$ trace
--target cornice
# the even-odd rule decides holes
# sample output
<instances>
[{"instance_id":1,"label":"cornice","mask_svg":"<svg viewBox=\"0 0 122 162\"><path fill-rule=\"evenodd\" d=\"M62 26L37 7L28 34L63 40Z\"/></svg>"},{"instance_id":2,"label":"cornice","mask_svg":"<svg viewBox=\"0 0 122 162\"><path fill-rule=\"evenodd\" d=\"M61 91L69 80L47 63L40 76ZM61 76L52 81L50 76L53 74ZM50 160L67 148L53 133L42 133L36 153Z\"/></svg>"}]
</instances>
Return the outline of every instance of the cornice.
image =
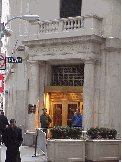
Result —
<instances>
[{"instance_id":1,"label":"cornice","mask_svg":"<svg viewBox=\"0 0 122 162\"><path fill-rule=\"evenodd\" d=\"M81 36L70 37L62 38L58 38L44 39L38 40L22 41L22 43L23 45L28 47L41 46L55 45L62 44L74 44L78 42L80 43L91 42L95 42L97 44L101 44L105 42L105 38L103 37L102 37L95 35L83 35Z\"/></svg>"},{"instance_id":2,"label":"cornice","mask_svg":"<svg viewBox=\"0 0 122 162\"><path fill-rule=\"evenodd\" d=\"M89 14L84 16L84 18L90 18L88 17L92 18L90 17L95 18L101 20L104 18L98 16L97 14L91 13Z\"/></svg>"}]
</instances>

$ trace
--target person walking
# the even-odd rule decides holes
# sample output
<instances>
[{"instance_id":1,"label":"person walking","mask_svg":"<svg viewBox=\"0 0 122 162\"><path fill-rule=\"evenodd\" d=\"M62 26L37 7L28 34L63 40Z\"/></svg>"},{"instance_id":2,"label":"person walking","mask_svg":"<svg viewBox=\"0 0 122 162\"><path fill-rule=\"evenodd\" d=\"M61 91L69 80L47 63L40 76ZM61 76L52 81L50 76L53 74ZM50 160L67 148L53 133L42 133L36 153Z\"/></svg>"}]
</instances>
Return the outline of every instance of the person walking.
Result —
<instances>
[{"instance_id":1,"label":"person walking","mask_svg":"<svg viewBox=\"0 0 122 162\"><path fill-rule=\"evenodd\" d=\"M6 148L7 146L6 157L6 161L4 162L21 162L20 154L19 150L19 146L20 147L23 140L22 135L22 129L17 127L16 125L16 121L15 119L11 119L10 122L10 126L9 126L5 129L3 134L3 138L2 138L4 143L5 143Z\"/></svg>"},{"instance_id":2,"label":"person walking","mask_svg":"<svg viewBox=\"0 0 122 162\"><path fill-rule=\"evenodd\" d=\"M4 116L4 112L2 110L0 117L0 146L2 141L2 136L4 132L4 130L6 127L7 124L9 126L8 120L6 116Z\"/></svg>"},{"instance_id":3,"label":"person walking","mask_svg":"<svg viewBox=\"0 0 122 162\"><path fill-rule=\"evenodd\" d=\"M82 127L82 116L80 112L80 109L76 109L76 112L75 112L73 117L72 118L73 122L72 127Z\"/></svg>"},{"instance_id":4,"label":"person walking","mask_svg":"<svg viewBox=\"0 0 122 162\"><path fill-rule=\"evenodd\" d=\"M45 132L46 133L46 137L47 139L47 130L51 122L51 118L50 117L48 113L47 115L47 109L45 108L41 109L43 110L43 113L40 117L41 128L43 128L43 132Z\"/></svg>"}]
</instances>

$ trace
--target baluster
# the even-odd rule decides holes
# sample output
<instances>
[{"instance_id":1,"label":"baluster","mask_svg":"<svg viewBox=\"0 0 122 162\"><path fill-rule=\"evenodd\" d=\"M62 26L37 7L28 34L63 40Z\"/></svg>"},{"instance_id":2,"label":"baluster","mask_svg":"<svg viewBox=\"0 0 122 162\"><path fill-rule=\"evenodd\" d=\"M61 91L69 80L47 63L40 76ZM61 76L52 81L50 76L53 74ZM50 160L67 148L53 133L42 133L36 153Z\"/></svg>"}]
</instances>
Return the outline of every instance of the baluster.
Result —
<instances>
[{"instance_id":1,"label":"baluster","mask_svg":"<svg viewBox=\"0 0 122 162\"><path fill-rule=\"evenodd\" d=\"M71 21L71 28L73 31L73 18Z\"/></svg>"},{"instance_id":2,"label":"baluster","mask_svg":"<svg viewBox=\"0 0 122 162\"><path fill-rule=\"evenodd\" d=\"M78 29L81 28L81 16L77 16L76 19L77 17L78 24L77 25Z\"/></svg>"},{"instance_id":3,"label":"baluster","mask_svg":"<svg viewBox=\"0 0 122 162\"><path fill-rule=\"evenodd\" d=\"M65 31L67 27L66 23L67 19L65 18L61 18L60 21L63 21L63 27L62 31Z\"/></svg>"},{"instance_id":4,"label":"baluster","mask_svg":"<svg viewBox=\"0 0 122 162\"><path fill-rule=\"evenodd\" d=\"M70 20L69 23L70 26L69 27L70 30L73 30L73 17L69 17L68 19Z\"/></svg>"},{"instance_id":5,"label":"baluster","mask_svg":"<svg viewBox=\"0 0 122 162\"><path fill-rule=\"evenodd\" d=\"M55 18L55 32L58 31L59 27L59 20L56 20Z\"/></svg>"},{"instance_id":6,"label":"baluster","mask_svg":"<svg viewBox=\"0 0 122 162\"><path fill-rule=\"evenodd\" d=\"M49 21L49 32L52 32L52 21Z\"/></svg>"},{"instance_id":7,"label":"baluster","mask_svg":"<svg viewBox=\"0 0 122 162\"><path fill-rule=\"evenodd\" d=\"M42 34L43 30L42 21L40 24L40 31Z\"/></svg>"},{"instance_id":8,"label":"baluster","mask_svg":"<svg viewBox=\"0 0 122 162\"><path fill-rule=\"evenodd\" d=\"M56 23L57 22L53 21L53 30L55 34L56 27Z\"/></svg>"},{"instance_id":9,"label":"baluster","mask_svg":"<svg viewBox=\"0 0 122 162\"><path fill-rule=\"evenodd\" d=\"M67 27L66 22L64 19L64 29L65 31Z\"/></svg>"},{"instance_id":10,"label":"baluster","mask_svg":"<svg viewBox=\"0 0 122 162\"><path fill-rule=\"evenodd\" d=\"M44 22L42 22L42 34L44 31Z\"/></svg>"},{"instance_id":11,"label":"baluster","mask_svg":"<svg viewBox=\"0 0 122 162\"><path fill-rule=\"evenodd\" d=\"M70 30L70 20L67 20L67 30Z\"/></svg>"},{"instance_id":12,"label":"baluster","mask_svg":"<svg viewBox=\"0 0 122 162\"><path fill-rule=\"evenodd\" d=\"M59 32L62 32L64 29L64 24L63 20L60 19L59 24Z\"/></svg>"},{"instance_id":13,"label":"baluster","mask_svg":"<svg viewBox=\"0 0 122 162\"><path fill-rule=\"evenodd\" d=\"M44 31L46 34L46 22L44 22Z\"/></svg>"},{"instance_id":14,"label":"baluster","mask_svg":"<svg viewBox=\"0 0 122 162\"><path fill-rule=\"evenodd\" d=\"M52 32L54 32L54 21L52 21Z\"/></svg>"},{"instance_id":15,"label":"baluster","mask_svg":"<svg viewBox=\"0 0 122 162\"><path fill-rule=\"evenodd\" d=\"M81 28L84 27L84 17L81 17Z\"/></svg>"},{"instance_id":16,"label":"baluster","mask_svg":"<svg viewBox=\"0 0 122 162\"><path fill-rule=\"evenodd\" d=\"M42 33L42 28L43 30L42 26L42 23L40 23L40 33Z\"/></svg>"},{"instance_id":17,"label":"baluster","mask_svg":"<svg viewBox=\"0 0 122 162\"><path fill-rule=\"evenodd\" d=\"M77 19L74 19L74 29L76 29L77 25Z\"/></svg>"},{"instance_id":18,"label":"baluster","mask_svg":"<svg viewBox=\"0 0 122 162\"><path fill-rule=\"evenodd\" d=\"M49 21L47 20L45 20L45 32L48 32L49 30Z\"/></svg>"},{"instance_id":19,"label":"baluster","mask_svg":"<svg viewBox=\"0 0 122 162\"><path fill-rule=\"evenodd\" d=\"M49 32L49 22L47 22L47 32Z\"/></svg>"},{"instance_id":20,"label":"baluster","mask_svg":"<svg viewBox=\"0 0 122 162\"><path fill-rule=\"evenodd\" d=\"M80 19L77 19L78 24L77 25L78 30L80 27Z\"/></svg>"}]
</instances>

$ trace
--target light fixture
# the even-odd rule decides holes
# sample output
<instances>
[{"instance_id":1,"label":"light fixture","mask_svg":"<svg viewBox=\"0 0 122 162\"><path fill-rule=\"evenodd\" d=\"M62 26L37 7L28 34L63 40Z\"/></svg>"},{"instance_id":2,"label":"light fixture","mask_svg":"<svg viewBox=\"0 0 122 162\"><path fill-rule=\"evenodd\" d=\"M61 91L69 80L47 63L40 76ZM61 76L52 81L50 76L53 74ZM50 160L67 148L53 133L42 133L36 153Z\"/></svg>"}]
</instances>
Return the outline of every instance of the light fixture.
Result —
<instances>
[{"instance_id":1,"label":"light fixture","mask_svg":"<svg viewBox=\"0 0 122 162\"><path fill-rule=\"evenodd\" d=\"M39 21L39 16L37 15L22 15L24 16L20 16L14 17L9 20L5 23L5 27L11 20L19 18L27 21L32 22ZM3 28L4 28L4 27L3 26Z\"/></svg>"},{"instance_id":2,"label":"light fixture","mask_svg":"<svg viewBox=\"0 0 122 162\"><path fill-rule=\"evenodd\" d=\"M29 22L33 21L31 22L35 21L39 21L39 16L37 15L24 15L20 18L27 21L31 21Z\"/></svg>"}]
</instances>

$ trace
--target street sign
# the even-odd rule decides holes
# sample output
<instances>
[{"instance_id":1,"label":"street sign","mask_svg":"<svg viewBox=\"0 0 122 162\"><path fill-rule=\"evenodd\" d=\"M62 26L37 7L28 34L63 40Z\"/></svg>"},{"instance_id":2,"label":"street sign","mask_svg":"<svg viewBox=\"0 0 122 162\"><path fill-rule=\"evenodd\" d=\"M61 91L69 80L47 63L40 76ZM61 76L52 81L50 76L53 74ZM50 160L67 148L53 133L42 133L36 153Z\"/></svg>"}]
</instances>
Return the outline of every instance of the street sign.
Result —
<instances>
[{"instance_id":1,"label":"street sign","mask_svg":"<svg viewBox=\"0 0 122 162\"><path fill-rule=\"evenodd\" d=\"M5 53L0 53L0 70L5 70L6 66L6 60Z\"/></svg>"},{"instance_id":2,"label":"street sign","mask_svg":"<svg viewBox=\"0 0 122 162\"><path fill-rule=\"evenodd\" d=\"M22 57L7 57L8 59L8 63L22 63Z\"/></svg>"}]
</instances>

